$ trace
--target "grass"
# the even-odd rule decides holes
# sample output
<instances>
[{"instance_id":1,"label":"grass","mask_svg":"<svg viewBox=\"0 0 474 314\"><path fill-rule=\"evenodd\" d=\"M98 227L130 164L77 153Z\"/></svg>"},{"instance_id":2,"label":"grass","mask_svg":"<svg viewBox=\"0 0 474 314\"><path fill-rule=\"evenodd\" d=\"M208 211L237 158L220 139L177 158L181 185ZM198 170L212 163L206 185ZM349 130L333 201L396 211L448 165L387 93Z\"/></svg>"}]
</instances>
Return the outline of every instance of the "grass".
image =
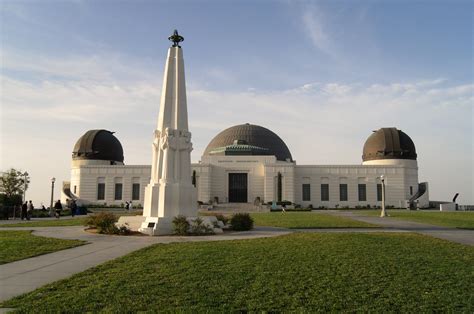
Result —
<instances>
[{"instance_id":1,"label":"grass","mask_svg":"<svg viewBox=\"0 0 474 314\"><path fill-rule=\"evenodd\" d=\"M77 246L84 244L84 241L76 240L68 240L40 237L32 235L30 230L20 231L0 231L0 264L3 264L35 256L49 253Z\"/></svg>"},{"instance_id":2,"label":"grass","mask_svg":"<svg viewBox=\"0 0 474 314\"><path fill-rule=\"evenodd\" d=\"M391 217L406 220L417 222L430 224L442 226L459 228L464 229L474 229L474 212L452 212L430 211L419 211L397 210L387 210L390 216ZM380 216L380 210L375 211L366 210L362 211L357 212L365 215L376 216Z\"/></svg>"},{"instance_id":3,"label":"grass","mask_svg":"<svg viewBox=\"0 0 474 314\"><path fill-rule=\"evenodd\" d=\"M79 218L66 219L44 220L34 220L27 222L22 222L10 224L0 224L0 228L19 227L45 227L68 226L80 226L84 225L86 218L87 217L77 217Z\"/></svg>"},{"instance_id":4,"label":"grass","mask_svg":"<svg viewBox=\"0 0 474 314\"><path fill-rule=\"evenodd\" d=\"M284 213L278 212L273 212L269 213L252 213L251 216L254 220L254 225L259 226L268 226L290 228L294 229L299 228L357 228L378 227L375 225L363 222L356 221L349 218L339 217L327 214L306 212L288 212Z\"/></svg>"},{"instance_id":5,"label":"grass","mask_svg":"<svg viewBox=\"0 0 474 314\"><path fill-rule=\"evenodd\" d=\"M474 312L474 302L472 294L474 287L474 248L417 234L347 233L332 234L298 233L280 237L249 240L191 243L157 244L36 290L3 303L1 307L13 307L20 311L37 313L66 312L198 312L224 313L229 312L329 312Z\"/></svg>"}]
</instances>

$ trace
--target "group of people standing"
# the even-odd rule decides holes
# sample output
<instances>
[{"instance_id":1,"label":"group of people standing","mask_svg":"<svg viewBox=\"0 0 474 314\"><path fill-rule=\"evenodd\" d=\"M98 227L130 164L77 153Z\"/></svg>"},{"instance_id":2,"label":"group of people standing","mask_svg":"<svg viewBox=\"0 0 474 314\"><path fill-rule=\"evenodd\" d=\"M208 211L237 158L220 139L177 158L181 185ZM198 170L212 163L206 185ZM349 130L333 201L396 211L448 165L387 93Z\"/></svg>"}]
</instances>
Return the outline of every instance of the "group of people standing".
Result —
<instances>
[{"instance_id":1,"label":"group of people standing","mask_svg":"<svg viewBox=\"0 0 474 314\"><path fill-rule=\"evenodd\" d=\"M26 201L22 204L21 209L21 214L20 216L21 220L30 220L32 215L32 211L34 210L34 206L31 200L27 201L29 202ZM60 218L63 208L62 204L60 200L57 200L54 204L53 209L54 207L54 216L58 219ZM78 206L75 200L72 200L69 204L69 209L70 207L72 217L74 217L77 213ZM42 206L42 210L46 210L46 209L43 204ZM52 211L50 211L50 215L52 216L53 215Z\"/></svg>"},{"instance_id":2,"label":"group of people standing","mask_svg":"<svg viewBox=\"0 0 474 314\"><path fill-rule=\"evenodd\" d=\"M33 204L31 200L29 200L29 202L26 201L22 204L21 209L21 220L27 219L25 220L30 220L32 211L34 208Z\"/></svg>"}]
</instances>

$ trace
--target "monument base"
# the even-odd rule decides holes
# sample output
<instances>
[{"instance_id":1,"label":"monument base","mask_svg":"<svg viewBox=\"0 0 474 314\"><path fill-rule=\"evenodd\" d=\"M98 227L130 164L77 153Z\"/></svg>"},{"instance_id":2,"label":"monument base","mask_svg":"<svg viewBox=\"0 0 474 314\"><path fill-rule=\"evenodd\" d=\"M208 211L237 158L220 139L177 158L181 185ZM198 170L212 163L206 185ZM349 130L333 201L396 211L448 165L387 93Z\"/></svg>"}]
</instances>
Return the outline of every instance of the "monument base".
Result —
<instances>
[{"instance_id":1,"label":"monument base","mask_svg":"<svg viewBox=\"0 0 474 314\"><path fill-rule=\"evenodd\" d=\"M137 231L151 236L168 235L173 235L174 231L173 225L173 221L174 217L146 217L141 216L141 226L137 228L137 223L133 224L134 228L131 227L132 226L128 220L131 217L123 217L119 220L118 224L128 223L130 227L131 231ZM205 216L203 217L187 217L188 222L192 225L194 221L198 218L202 220L204 225L206 225L212 229L215 234L223 233L222 229L223 225L219 223L216 217L212 216Z\"/></svg>"}]
</instances>

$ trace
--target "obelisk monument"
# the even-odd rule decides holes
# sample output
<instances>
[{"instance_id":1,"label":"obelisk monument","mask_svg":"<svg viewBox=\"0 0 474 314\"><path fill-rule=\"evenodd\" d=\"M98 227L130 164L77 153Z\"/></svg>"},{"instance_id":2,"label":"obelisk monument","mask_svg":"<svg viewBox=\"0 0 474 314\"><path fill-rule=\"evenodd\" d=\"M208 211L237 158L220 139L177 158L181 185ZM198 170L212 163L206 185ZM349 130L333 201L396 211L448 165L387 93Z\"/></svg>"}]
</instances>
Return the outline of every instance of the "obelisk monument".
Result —
<instances>
[{"instance_id":1,"label":"obelisk monument","mask_svg":"<svg viewBox=\"0 0 474 314\"><path fill-rule=\"evenodd\" d=\"M185 39L175 30L173 35L168 39L174 43L169 49L165 67L159 115L152 145L153 155L150 182L145 189L144 207L143 214L145 220L141 225L140 232L155 235L171 234L173 230L172 219L180 214L189 217L197 217L196 189L192 184L191 161L190 156L192 149L191 134L188 129L188 119L183 52L180 43Z\"/></svg>"}]
</instances>

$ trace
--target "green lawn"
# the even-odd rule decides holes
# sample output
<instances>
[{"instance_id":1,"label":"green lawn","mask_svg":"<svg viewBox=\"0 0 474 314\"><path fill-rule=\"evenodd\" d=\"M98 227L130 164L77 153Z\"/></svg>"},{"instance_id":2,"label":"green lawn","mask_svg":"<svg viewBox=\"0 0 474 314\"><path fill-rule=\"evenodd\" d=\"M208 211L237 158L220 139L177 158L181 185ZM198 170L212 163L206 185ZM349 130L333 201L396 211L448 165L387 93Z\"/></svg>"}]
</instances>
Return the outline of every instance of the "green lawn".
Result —
<instances>
[{"instance_id":1,"label":"green lawn","mask_svg":"<svg viewBox=\"0 0 474 314\"><path fill-rule=\"evenodd\" d=\"M30 230L23 231L0 231L0 264L3 264L35 256L53 252L73 247L84 244L84 241L74 240L67 240L41 237L32 235Z\"/></svg>"},{"instance_id":2,"label":"green lawn","mask_svg":"<svg viewBox=\"0 0 474 314\"><path fill-rule=\"evenodd\" d=\"M430 224L449 227L453 227L465 229L474 229L474 212L452 212L430 211L419 211L397 210L387 210L390 216L390 217L417 222ZM365 210L363 211L354 211L357 213L373 216L380 216L380 210Z\"/></svg>"},{"instance_id":3,"label":"green lawn","mask_svg":"<svg viewBox=\"0 0 474 314\"><path fill-rule=\"evenodd\" d=\"M272 212L268 213L252 213L251 215L254 220L254 225L259 226L269 226L289 228L355 228L378 227L375 225L363 222L356 221L349 218L345 218L327 214L306 212L288 212L284 213L280 212Z\"/></svg>"},{"instance_id":4,"label":"green lawn","mask_svg":"<svg viewBox=\"0 0 474 314\"><path fill-rule=\"evenodd\" d=\"M244 311L303 312L341 312L470 312L474 312L474 301L472 294L474 287L474 248L416 234L357 233L321 234L298 233L280 237L249 240L190 243L158 244L141 250L26 294L3 303L2 307L13 307L21 311L50 312L135 312L140 311L157 312L207 312L224 313Z\"/></svg>"},{"instance_id":5,"label":"green lawn","mask_svg":"<svg viewBox=\"0 0 474 314\"><path fill-rule=\"evenodd\" d=\"M86 217L79 217L77 218L67 219L45 220L35 220L27 222L20 222L12 224L0 224L0 228L17 227L43 227L66 226L83 226L86 219Z\"/></svg>"}]
</instances>

